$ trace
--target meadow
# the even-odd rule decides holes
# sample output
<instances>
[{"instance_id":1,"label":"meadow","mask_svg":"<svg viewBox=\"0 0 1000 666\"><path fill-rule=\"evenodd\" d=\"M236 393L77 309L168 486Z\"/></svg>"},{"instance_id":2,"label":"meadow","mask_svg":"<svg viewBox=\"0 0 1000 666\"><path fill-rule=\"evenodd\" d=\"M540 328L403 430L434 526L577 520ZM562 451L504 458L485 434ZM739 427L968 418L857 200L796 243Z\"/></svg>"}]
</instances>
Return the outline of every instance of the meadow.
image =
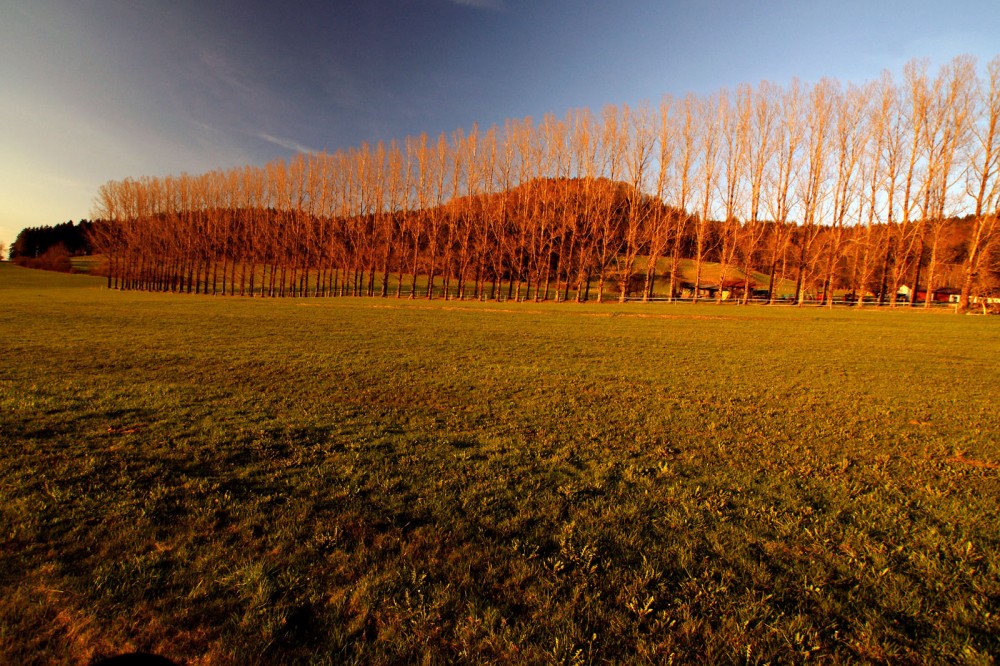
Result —
<instances>
[{"instance_id":1,"label":"meadow","mask_svg":"<svg viewBox=\"0 0 1000 666\"><path fill-rule=\"evenodd\" d=\"M1000 646L1000 318L931 311L717 305L433 302L374 298L253 299L111 291L100 277L44 273L0 263L0 663L88 663L102 656L135 650L155 652L186 664L327 663L994 663Z\"/></svg>"}]
</instances>

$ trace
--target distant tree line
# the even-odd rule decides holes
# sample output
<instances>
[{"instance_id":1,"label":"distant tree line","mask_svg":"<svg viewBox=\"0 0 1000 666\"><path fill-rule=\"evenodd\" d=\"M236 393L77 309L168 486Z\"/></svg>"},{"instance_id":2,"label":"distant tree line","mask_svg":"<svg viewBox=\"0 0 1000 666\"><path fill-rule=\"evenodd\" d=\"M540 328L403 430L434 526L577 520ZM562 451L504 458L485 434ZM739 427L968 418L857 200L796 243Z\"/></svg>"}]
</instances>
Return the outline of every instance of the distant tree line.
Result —
<instances>
[{"instance_id":1,"label":"distant tree line","mask_svg":"<svg viewBox=\"0 0 1000 666\"><path fill-rule=\"evenodd\" d=\"M10 249L9 260L23 266L68 272L72 269L70 256L88 255L92 253L91 241L93 224L85 219L77 223L70 221L52 226L29 227L21 230Z\"/></svg>"},{"instance_id":2,"label":"distant tree line","mask_svg":"<svg viewBox=\"0 0 1000 666\"><path fill-rule=\"evenodd\" d=\"M608 106L598 116L587 110L505 122L503 128L460 130L431 139L427 135L326 153L299 154L290 160L203 174L111 181L100 188L94 208L93 246L108 257L108 284L117 288L273 296L361 295L548 300L601 300L609 289L620 298L675 298L686 288L695 300L702 297L703 264L718 263L718 286L743 281L743 299L751 293L751 273L768 275L766 300L778 298L774 284L793 280L796 302L812 297L832 304L835 292L874 295L880 303L895 304L900 287L920 288L926 305L956 263L962 305L997 288L1000 259L997 225L1000 202L1000 56L990 61L981 75L971 57L958 57L931 74L927 61L908 62L899 83L889 74L861 85L834 82L744 85L705 96L664 97L658 105ZM683 285L680 261L693 262L693 279Z\"/></svg>"}]
</instances>

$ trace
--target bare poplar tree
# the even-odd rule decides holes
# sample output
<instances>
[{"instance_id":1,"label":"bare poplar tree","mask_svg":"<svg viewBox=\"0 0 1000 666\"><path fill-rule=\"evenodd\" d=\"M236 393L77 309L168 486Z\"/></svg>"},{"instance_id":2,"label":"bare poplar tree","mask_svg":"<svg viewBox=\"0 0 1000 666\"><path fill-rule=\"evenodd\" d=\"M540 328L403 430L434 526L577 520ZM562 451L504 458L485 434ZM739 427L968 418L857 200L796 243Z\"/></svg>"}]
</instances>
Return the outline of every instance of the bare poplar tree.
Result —
<instances>
[{"instance_id":1,"label":"bare poplar tree","mask_svg":"<svg viewBox=\"0 0 1000 666\"><path fill-rule=\"evenodd\" d=\"M852 281L852 292L856 298L856 306L862 307L867 294L875 290L872 284L878 259L889 249L890 228L894 220L895 193L899 170L899 156L901 141L898 119L898 107L896 90L889 72L884 72L880 80L872 85L871 98L866 122L869 127L870 136L859 162L859 187L863 190L858 219L864 228L856 230L853 238L854 266ZM884 278L877 290L881 301L885 288Z\"/></svg>"},{"instance_id":2,"label":"bare poplar tree","mask_svg":"<svg viewBox=\"0 0 1000 666\"><path fill-rule=\"evenodd\" d=\"M730 268L733 265L741 228L738 213L743 199L751 117L750 92L748 87L744 86L738 91L735 103L731 101L728 92L724 90L720 98L722 178L720 183L722 191L723 218L721 228L721 244L719 256L719 282L716 294L716 303L722 303Z\"/></svg>"},{"instance_id":3,"label":"bare poplar tree","mask_svg":"<svg viewBox=\"0 0 1000 666\"><path fill-rule=\"evenodd\" d=\"M987 64L987 79L980 83L977 92L977 120L972 129L974 139L970 160L969 176L965 190L974 202L973 226L967 247L959 309L963 311L969 309L970 297L979 277L986 249L990 247L997 234L1000 205L1000 126L1000 56L996 56Z\"/></svg>"},{"instance_id":4,"label":"bare poplar tree","mask_svg":"<svg viewBox=\"0 0 1000 666\"><path fill-rule=\"evenodd\" d=\"M925 199L930 204L923 207L925 225L930 227L929 231L931 242L925 293L925 307L929 307L933 301L934 282L937 277L941 238L952 190L960 174L955 167L956 158L963 150L970 135L970 117L973 101L973 87L975 80L975 66L971 57L960 57L943 67L935 82L932 104L932 120L928 125L927 141L929 157L925 190Z\"/></svg>"},{"instance_id":5,"label":"bare poplar tree","mask_svg":"<svg viewBox=\"0 0 1000 666\"><path fill-rule=\"evenodd\" d=\"M646 104L633 111L627 106L622 106L619 133L615 140L620 141L628 187L626 192L625 235L622 251L617 255L619 287L619 302L625 302L634 270L636 257L644 246L644 233L652 208L644 192L657 135L651 110Z\"/></svg>"},{"instance_id":6,"label":"bare poplar tree","mask_svg":"<svg viewBox=\"0 0 1000 666\"><path fill-rule=\"evenodd\" d=\"M778 296L775 287L777 282L785 280L787 255L794 229L789 218L795 204L793 184L799 180L799 171L801 167L800 148L804 134L803 108L804 104L804 91L798 80L794 80L789 88L780 93L780 109L781 119L776 135L776 157L768 183L770 195L766 199L773 226L770 236L769 284L768 303L774 304ZM779 275L779 263L782 267Z\"/></svg>"},{"instance_id":7,"label":"bare poplar tree","mask_svg":"<svg viewBox=\"0 0 1000 666\"><path fill-rule=\"evenodd\" d=\"M596 120L588 109L582 109L575 114L572 138L573 161L575 165L576 178L583 184L574 198L573 223L573 233L579 247L578 256L578 269L576 281L576 301L581 302L589 299L589 291L595 262L596 248L598 244L595 225L592 219L598 214L597 185L597 178L599 171L599 145Z\"/></svg>"},{"instance_id":8,"label":"bare poplar tree","mask_svg":"<svg viewBox=\"0 0 1000 666\"><path fill-rule=\"evenodd\" d=\"M833 186L833 199L831 227L828 233L829 243L822 298L830 308L834 304L835 274L841 254L845 222L859 204L859 165L870 136L868 105L871 98L871 88L849 85L845 93L838 95L837 111L833 136L835 156L836 174Z\"/></svg>"},{"instance_id":9,"label":"bare poplar tree","mask_svg":"<svg viewBox=\"0 0 1000 666\"><path fill-rule=\"evenodd\" d=\"M491 266L498 266L500 260L496 258L500 253L502 244L492 236L496 225L492 222L495 208L497 167L497 126L492 126L483 137L481 154L482 162L480 169L482 189L476 203L476 270L474 296L481 301L487 297L485 286ZM490 297L495 297L497 276L494 268L491 283L493 287Z\"/></svg>"},{"instance_id":10,"label":"bare poplar tree","mask_svg":"<svg viewBox=\"0 0 1000 666\"><path fill-rule=\"evenodd\" d=\"M773 85L765 81L758 86L757 90L743 89L739 102L747 107L744 113L749 119L747 130L746 146L748 166L749 214L745 224L743 239L744 304L749 301L753 284L751 275L755 268L754 259L760 241L766 229L761 220L760 215L765 186L765 178L768 168L775 156L776 100Z\"/></svg>"},{"instance_id":11,"label":"bare poplar tree","mask_svg":"<svg viewBox=\"0 0 1000 666\"><path fill-rule=\"evenodd\" d=\"M382 258L382 275L379 295L384 298L388 296L391 265L397 241L399 219L405 194L403 173L404 165L404 159L398 142L394 140L390 143L385 159L386 207L384 213L381 217L381 234L383 239Z\"/></svg>"},{"instance_id":12,"label":"bare poplar tree","mask_svg":"<svg viewBox=\"0 0 1000 666\"><path fill-rule=\"evenodd\" d=\"M414 223L410 228L412 252L411 266L410 299L416 298L417 291L416 287L418 272L418 261L421 241L427 221L429 205L432 198L433 179L431 171L433 167L432 152L428 145L428 136L424 133L417 139L408 139L407 148L413 162L414 174L412 185L415 189L414 200L416 206Z\"/></svg>"},{"instance_id":13,"label":"bare poplar tree","mask_svg":"<svg viewBox=\"0 0 1000 666\"><path fill-rule=\"evenodd\" d=\"M695 221L695 269L693 302L697 303L700 297L703 259L705 254L710 220L713 213L714 195L718 181L719 153L721 141L722 119L724 112L724 104L720 95L713 95L702 100L699 109L700 113L699 140L700 156L698 178L700 185L699 195L702 199L699 214Z\"/></svg>"},{"instance_id":14,"label":"bare poplar tree","mask_svg":"<svg viewBox=\"0 0 1000 666\"><path fill-rule=\"evenodd\" d=\"M671 117L675 133L678 138L678 156L674 163L676 167L673 178L676 195L676 204L673 216L672 243L669 282L669 300L673 301L678 292L679 272L682 251L689 218L688 208L690 199L694 196L695 180L695 166L697 162L699 127L697 116L700 101L692 94L688 94Z\"/></svg>"},{"instance_id":15,"label":"bare poplar tree","mask_svg":"<svg viewBox=\"0 0 1000 666\"><path fill-rule=\"evenodd\" d=\"M672 98L664 96L659 106L659 113L654 123L656 146L658 147L657 174L655 193L655 206L649 221L647 266L643 294L643 302L653 297L658 262L669 244L672 227L672 215L676 214L676 210L668 208L666 203L669 192L670 177L675 149L675 125L671 120Z\"/></svg>"},{"instance_id":16,"label":"bare poplar tree","mask_svg":"<svg viewBox=\"0 0 1000 666\"><path fill-rule=\"evenodd\" d=\"M562 119L551 118L546 124L547 140L549 147L552 176L555 180L550 203L552 220L547 257L543 300L548 298L551 280L552 254L555 260L554 272L555 276L555 301L561 300L564 273L568 281L573 253L573 224L571 212L570 192L572 188L569 180L572 167L572 155L570 143L570 129L572 118L571 114Z\"/></svg>"},{"instance_id":17,"label":"bare poplar tree","mask_svg":"<svg viewBox=\"0 0 1000 666\"><path fill-rule=\"evenodd\" d=\"M924 166L922 160L922 149L928 116L928 99L927 60L913 60L904 65L904 104L908 151L906 155L906 168L902 184L901 222L896 231L894 255L895 259L891 272L892 283L891 305L895 307L898 293L905 278L905 272L912 260L918 269L922 260L923 240L919 233L920 225L914 223L913 214L920 199L918 178ZM912 284L909 300L913 304L916 294L916 284Z\"/></svg>"},{"instance_id":18,"label":"bare poplar tree","mask_svg":"<svg viewBox=\"0 0 1000 666\"><path fill-rule=\"evenodd\" d=\"M814 262L813 245L821 230L820 219L827 194L829 161L828 157L829 139L833 117L837 85L828 79L823 79L811 89L805 115L805 152L802 156L803 162L798 188L803 216L799 234L799 254L797 262L797 270L795 300L800 306L805 299L808 279L815 267Z\"/></svg>"}]
</instances>

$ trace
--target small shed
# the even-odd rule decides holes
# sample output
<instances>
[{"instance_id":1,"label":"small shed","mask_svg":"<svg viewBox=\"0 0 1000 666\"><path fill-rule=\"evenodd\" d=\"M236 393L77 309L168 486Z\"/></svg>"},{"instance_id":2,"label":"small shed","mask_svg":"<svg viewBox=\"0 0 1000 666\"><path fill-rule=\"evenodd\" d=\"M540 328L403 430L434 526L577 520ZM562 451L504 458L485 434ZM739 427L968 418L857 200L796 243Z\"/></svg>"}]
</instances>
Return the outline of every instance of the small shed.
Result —
<instances>
[{"instance_id":1,"label":"small shed","mask_svg":"<svg viewBox=\"0 0 1000 666\"><path fill-rule=\"evenodd\" d=\"M958 303L960 296L962 290L954 287L941 287L934 290L932 296L932 301L940 303ZM926 301L926 289L918 289L916 293L916 303L922 303Z\"/></svg>"}]
</instances>

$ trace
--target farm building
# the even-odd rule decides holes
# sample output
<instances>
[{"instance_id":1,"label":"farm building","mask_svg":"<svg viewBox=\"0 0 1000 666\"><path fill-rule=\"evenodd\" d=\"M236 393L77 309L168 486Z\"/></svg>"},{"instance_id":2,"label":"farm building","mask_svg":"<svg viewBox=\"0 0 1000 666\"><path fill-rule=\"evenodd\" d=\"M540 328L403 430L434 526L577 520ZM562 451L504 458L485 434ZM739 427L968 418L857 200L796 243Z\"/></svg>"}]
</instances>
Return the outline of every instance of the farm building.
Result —
<instances>
[{"instance_id":1,"label":"farm building","mask_svg":"<svg viewBox=\"0 0 1000 666\"><path fill-rule=\"evenodd\" d=\"M932 301L942 303L955 303L959 302L961 290L953 287L941 287L933 291ZM916 300L919 304L926 301L926 289L918 289L916 293Z\"/></svg>"},{"instance_id":2,"label":"farm building","mask_svg":"<svg viewBox=\"0 0 1000 666\"><path fill-rule=\"evenodd\" d=\"M746 284L745 280L741 278L727 279L720 284L716 283L703 283L698 286L698 298L716 299L721 289L721 300L738 299L743 297ZM693 297L695 292L695 287L693 283L684 281L681 283L682 293L682 297L687 298ZM748 285L752 291L756 285L755 282L751 280Z\"/></svg>"},{"instance_id":3,"label":"farm building","mask_svg":"<svg viewBox=\"0 0 1000 666\"><path fill-rule=\"evenodd\" d=\"M939 287L933 291L932 301L940 303L956 303L959 301L961 290L954 287ZM897 292L897 301L910 302L910 296L912 291L908 286L902 285ZM921 288L916 291L915 303L924 303L926 299L926 288Z\"/></svg>"}]
</instances>

